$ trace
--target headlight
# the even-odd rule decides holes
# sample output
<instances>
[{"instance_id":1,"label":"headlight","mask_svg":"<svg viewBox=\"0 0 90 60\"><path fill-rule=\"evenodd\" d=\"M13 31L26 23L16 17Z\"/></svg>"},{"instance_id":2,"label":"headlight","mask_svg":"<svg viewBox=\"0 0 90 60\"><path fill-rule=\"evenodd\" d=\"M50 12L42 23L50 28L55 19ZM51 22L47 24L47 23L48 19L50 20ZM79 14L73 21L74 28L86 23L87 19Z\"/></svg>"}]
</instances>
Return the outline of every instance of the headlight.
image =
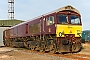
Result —
<instances>
[{"instance_id":1,"label":"headlight","mask_svg":"<svg viewBox=\"0 0 90 60\"><path fill-rule=\"evenodd\" d=\"M61 31L59 34L60 38L62 35Z\"/></svg>"},{"instance_id":2,"label":"headlight","mask_svg":"<svg viewBox=\"0 0 90 60\"><path fill-rule=\"evenodd\" d=\"M82 37L82 34L80 33L76 33L81 37Z\"/></svg>"},{"instance_id":3,"label":"headlight","mask_svg":"<svg viewBox=\"0 0 90 60\"><path fill-rule=\"evenodd\" d=\"M82 34L80 32L79 36L82 37Z\"/></svg>"}]
</instances>

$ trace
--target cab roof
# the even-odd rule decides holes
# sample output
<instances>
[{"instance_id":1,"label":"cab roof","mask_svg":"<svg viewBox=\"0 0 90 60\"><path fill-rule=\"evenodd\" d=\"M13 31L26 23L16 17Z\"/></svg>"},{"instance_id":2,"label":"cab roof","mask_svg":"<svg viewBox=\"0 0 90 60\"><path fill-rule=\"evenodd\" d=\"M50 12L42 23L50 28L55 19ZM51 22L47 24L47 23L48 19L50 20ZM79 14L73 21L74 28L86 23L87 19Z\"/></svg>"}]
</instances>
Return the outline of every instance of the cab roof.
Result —
<instances>
[{"instance_id":1,"label":"cab roof","mask_svg":"<svg viewBox=\"0 0 90 60\"><path fill-rule=\"evenodd\" d=\"M67 10L76 12L76 13L80 14L80 12L75 8L70 5L66 5L68 6L65 6L53 11L46 14L43 15L45 15L52 14L50 13L55 13L56 12L57 13L58 12Z\"/></svg>"}]
</instances>

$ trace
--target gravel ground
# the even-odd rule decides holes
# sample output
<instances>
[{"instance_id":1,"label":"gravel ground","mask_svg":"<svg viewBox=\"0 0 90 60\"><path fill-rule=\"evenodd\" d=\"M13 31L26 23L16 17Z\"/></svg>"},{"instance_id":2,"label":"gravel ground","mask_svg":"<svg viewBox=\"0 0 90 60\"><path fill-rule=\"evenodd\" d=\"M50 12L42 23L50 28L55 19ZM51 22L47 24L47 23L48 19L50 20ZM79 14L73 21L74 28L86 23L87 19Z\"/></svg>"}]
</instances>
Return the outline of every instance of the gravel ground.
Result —
<instances>
[{"instance_id":1,"label":"gravel ground","mask_svg":"<svg viewBox=\"0 0 90 60\"><path fill-rule=\"evenodd\" d=\"M26 52L26 50L16 48L12 48L5 47L1 48L0 49L0 60L72 60L69 58L65 58L56 56L48 55L47 53L43 54L41 54L34 52Z\"/></svg>"},{"instance_id":2,"label":"gravel ground","mask_svg":"<svg viewBox=\"0 0 90 60\"><path fill-rule=\"evenodd\" d=\"M87 59L84 59L84 60L87 60L88 59L89 60L88 58L90 57L90 44L82 44L83 45L83 48L82 51L80 51L80 52L73 54L70 55L70 54L66 54L66 55L53 55L53 54L49 54L49 53L40 53L40 52L36 52L36 51L30 51L31 50L23 49L23 48L10 48L10 47L0 47L0 60L82 60L81 58L86 58L87 57ZM81 54L81 56L79 54ZM83 53L84 55L82 55ZM80 59L78 59L80 57ZM68 58L68 57L70 57ZM78 55L78 56L77 55ZM85 55L85 56L84 56Z\"/></svg>"},{"instance_id":3,"label":"gravel ground","mask_svg":"<svg viewBox=\"0 0 90 60\"><path fill-rule=\"evenodd\" d=\"M90 43L84 43L86 44L82 44L83 48L82 51L79 52L79 54L83 54L90 55Z\"/></svg>"}]
</instances>

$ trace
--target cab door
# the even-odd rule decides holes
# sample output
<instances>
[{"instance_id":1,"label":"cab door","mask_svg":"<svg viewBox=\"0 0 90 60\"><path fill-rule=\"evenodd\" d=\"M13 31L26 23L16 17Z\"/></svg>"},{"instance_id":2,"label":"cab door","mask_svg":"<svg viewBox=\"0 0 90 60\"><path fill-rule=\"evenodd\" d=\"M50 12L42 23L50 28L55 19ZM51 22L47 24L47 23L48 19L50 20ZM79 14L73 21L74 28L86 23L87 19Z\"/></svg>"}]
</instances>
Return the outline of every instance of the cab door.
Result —
<instances>
[{"instance_id":1,"label":"cab door","mask_svg":"<svg viewBox=\"0 0 90 60\"><path fill-rule=\"evenodd\" d=\"M45 33L48 34L55 34L55 16L56 15L52 14L45 17Z\"/></svg>"}]
</instances>

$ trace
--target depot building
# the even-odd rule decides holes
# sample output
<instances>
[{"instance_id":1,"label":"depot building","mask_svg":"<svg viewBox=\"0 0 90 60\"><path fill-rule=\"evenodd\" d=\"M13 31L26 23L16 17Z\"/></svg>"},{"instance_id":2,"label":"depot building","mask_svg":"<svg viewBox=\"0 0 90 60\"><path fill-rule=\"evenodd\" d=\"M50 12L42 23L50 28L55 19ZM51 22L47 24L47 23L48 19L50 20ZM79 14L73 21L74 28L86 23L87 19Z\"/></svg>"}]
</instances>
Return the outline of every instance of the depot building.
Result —
<instances>
[{"instance_id":1,"label":"depot building","mask_svg":"<svg viewBox=\"0 0 90 60\"><path fill-rule=\"evenodd\" d=\"M23 20L0 20L0 46L4 46L3 41L3 31L8 28L18 24L24 22Z\"/></svg>"}]
</instances>

